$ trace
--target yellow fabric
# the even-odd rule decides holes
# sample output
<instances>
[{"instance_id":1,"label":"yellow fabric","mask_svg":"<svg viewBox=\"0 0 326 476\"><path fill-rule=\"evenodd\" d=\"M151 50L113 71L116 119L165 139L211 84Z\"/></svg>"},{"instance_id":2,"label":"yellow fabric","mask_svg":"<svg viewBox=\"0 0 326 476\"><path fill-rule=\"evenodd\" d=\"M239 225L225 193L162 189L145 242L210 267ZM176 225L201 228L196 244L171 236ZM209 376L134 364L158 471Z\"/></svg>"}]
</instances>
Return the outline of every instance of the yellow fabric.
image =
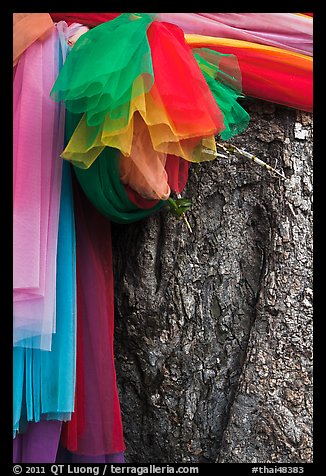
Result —
<instances>
[{"instance_id":1,"label":"yellow fabric","mask_svg":"<svg viewBox=\"0 0 326 476\"><path fill-rule=\"evenodd\" d=\"M135 132L135 113L138 112L148 127L152 148L157 152L176 155L192 162L212 160L216 151L214 136L216 128L212 118L211 128L203 130L199 120L190 130L188 123L175 125L170 121L154 85L149 93L135 97L131 102L129 121L125 127L121 128L119 124L120 119L112 119L108 113L100 126L88 126L86 120L86 115L84 114L61 156L66 159L72 161L73 164L82 168L88 168L94 161L106 146L118 148L124 156L130 156Z\"/></svg>"}]
</instances>

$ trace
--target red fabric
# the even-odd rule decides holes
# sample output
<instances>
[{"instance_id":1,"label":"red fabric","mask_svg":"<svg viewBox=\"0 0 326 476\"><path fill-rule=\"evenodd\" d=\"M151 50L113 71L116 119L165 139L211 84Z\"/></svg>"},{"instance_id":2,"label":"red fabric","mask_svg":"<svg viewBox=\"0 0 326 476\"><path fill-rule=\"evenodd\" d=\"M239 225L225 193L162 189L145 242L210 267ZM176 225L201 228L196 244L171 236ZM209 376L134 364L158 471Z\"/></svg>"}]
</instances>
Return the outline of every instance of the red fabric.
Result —
<instances>
[{"instance_id":1,"label":"red fabric","mask_svg":"<svg viewBox=\"0 0 326 476\"><path fill-rule=\"evenodd\" d=\"M92 456L119 453L125 450L119 401L117 389L114 362L113 342L114 326L114 296L112 262L111 235L110 221L98 212L86 197L74 178L74 205L76 228L76 250L78 262L77 275L77 324L77 364L78 372L76 394L76 401L77 405L73 419L66 423L62 438L62 446L77 454Z\"/></svg>"},{"instance_id":2,"label":"red fabric","mask_svg":"<svg viewBox=\"0 0 326 476\"><path fill-rule=\"evenodd\" d=\"M125 184L124 185L127 194L130 201L131 202L139 208L144 209L149 209L155 206L159 201L160 200L149 200L142 197L139 193L132 189L129 185Z\"/></svg>"},{"instance_id":3,"label":"red fabric","mask_svg":"<svg viewBox=\"0 0 326 476\"><path fill-rule=\"evenodd\" d=\"M84 360L83 337L83 311L81 290L79 285L81 276L80 275L78 253L76 253L76 265L77 287L77 347L76 370L75 406L71 421L64 423L63 422L61 434L61 445L74 451L78 448L78 438L85 430L85 415L84 374Z\"/></svg>"},{"instance_id":4,"label":"red fabric","mask_svg":"<svg viewBox=\"0 0 326 476\"><path fill-rule=\"evenodd\" d=\"M168 183L171 189L172 190L177 193L180 194L184 188L186 184L188 179L188 175L190 164L191 163L179 157L172 155L168 155L165 167L165 169L168 175Z\"/></svg>"},{"instance_id":5,"label":"red fabric","mask_svg":"<svg viewBox=\"0 0 326 476\"><path fill-rule=\"evenodd\" d=\"M304 69L300 64L296 65L294 61L290 65L285 61L281 61L279 57L267 56L262 52L251 49L238 48L234 46L227 46L198 43L200 44L191 43L191 48L203 47L210 48L221 53L233 54L237 57L242 76L242 90L245 95L269 101L309 112L313 111L313 78L311 69L308 68Z\"/></svg>"},{"instance_id":6,"label":"red fabric","mask_svg":"<svg viewBox=\"0 0 326 476\"><path fill-rule=\"evenodd\" d=\"M183 32L178 26L165 22L153 21L146 32L150 46L155 80L155 85L169 117L171 123L175 125L180 133L186 137L197 137L194 141L194 147L199 143L200 138L209 136L221 131L225 128L222 114L201 72L189 46L185 41Z\"/></svg>"},{"instance_id":7,"label":"red fabric","mask_svg":"<svg viewBox=\"0 0 326 476\"><path fill-rule=\"evenodd\" d=\"M50 13L51 18L54 22L65 21L69 25L72 23L79 23L85 25L89 27L94 27L104 22L110 21L120 15L122 13Z\"/></svg>"},{"instance_id":8,"label":"red fabric","mask_svg":"<svg viewBox=\"0 0 326 476\"><path fill-rule=\"evenodd\" d=\"M165 167L168 177L168 183L172 191L177 193L181 193L187 183L190 164L191 163L179 157L169 154L168 153ZM126 184L125 187L129 200L139 208L146 209L151 208L156 205L159 201L149 200L145 199L130 187Z\"/></svg>"}]
</instances>

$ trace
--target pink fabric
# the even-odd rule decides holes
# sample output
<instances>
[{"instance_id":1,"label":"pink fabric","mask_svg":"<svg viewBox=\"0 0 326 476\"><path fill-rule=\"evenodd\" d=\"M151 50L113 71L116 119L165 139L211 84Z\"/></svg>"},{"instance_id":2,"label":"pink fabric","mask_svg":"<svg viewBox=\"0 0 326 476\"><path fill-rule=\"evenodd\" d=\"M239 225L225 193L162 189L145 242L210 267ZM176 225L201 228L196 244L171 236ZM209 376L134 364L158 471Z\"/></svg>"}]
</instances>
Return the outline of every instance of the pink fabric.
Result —
<instances>
[{"instance_id":1,"label":"pink fabric","mask_svg":"<svg viewBox=\"0 0 326 476\"><path fill-rule=\"evenodd\" d=\"M14 80L14 148L13 247L14 329L14 343L17 344L20 339L35 336L42 336L38 344L40 348L51 349L51 335L55 330L55 293L56 259L61 182L62 160L58 158L57 143L64 140L59 135L59 105L50 98L50 92L58 72L58 55L57 51L58 35L56 30L43 41L37 40L23 53L16 68Z\"/></svg>"},{"instance_id":2,"label":"pink fabric","mask_svg":"<svg viewBox=\"0 0 326 476\"><path fill-rule=\"evenodd\" d=\"M52 335L55 331L56 261L62 168L62 160L59 156L63 148L64 140L64 107L56 102L49 95L59 71L59 48L60 42L64 60L67 46L63 44L69 36L75 34L80 25L67 26L65 22L59 22L52 33L43 40L36 40L22 55L14 71L14 95L13 99L14 117L13 198L13 255L14 345L51 350Z\"/></svg>"},{"instance_id":3,"label":"pink fabric","mask_svg":"<svg viewBox=\"0 0 326 476\"><path fill-rule=\"evenodd\" d=\"M313 52L313 19L292 13L157 13L157 20L170 22L179 26L186 33L225 38L238 39L273 46L307 55L312 56Z\"/></svg>"}]
</instances>

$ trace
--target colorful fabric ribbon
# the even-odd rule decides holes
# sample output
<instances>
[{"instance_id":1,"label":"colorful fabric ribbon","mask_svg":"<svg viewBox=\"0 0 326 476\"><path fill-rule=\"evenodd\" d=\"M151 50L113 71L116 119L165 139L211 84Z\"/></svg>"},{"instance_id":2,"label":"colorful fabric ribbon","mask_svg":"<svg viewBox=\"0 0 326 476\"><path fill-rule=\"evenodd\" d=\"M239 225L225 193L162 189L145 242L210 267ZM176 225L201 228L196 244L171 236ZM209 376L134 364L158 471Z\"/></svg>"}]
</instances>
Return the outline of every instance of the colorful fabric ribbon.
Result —
<instances>
[{"instance_id":1,"label":"colorful fabric ribbon","mask_svg":"<svg viewBox=\"0 0 326 476\"><path fill-rule=\"evenodd\" d=\"M276 47L310 56L313 56L313 23L312 19L304 16L299 16L293 13L158 13L157 19L163 21L167 21L177 25L187 34L195 34L212 37L247 41L253 43Z\"/></svg>"},{"instance_id":2,"label":"colorful fabric ribbon","mask_svg":"<svg viewBox=\"0 0 326 476\"><path fill-rule=\"evenodd\" d=\"M74 402L76 374L76 289L75 250L75 229L70 170L69 163L63 163L63 170L57 256L57 277L53 289L56 293L56 332L52 338L52 348L50 352L39 349L14 347L13 354L13 419L14 436L19 432L26 431L29 422L39 422L43 420L57 420L62 421L69 420L74 409Z\"/></svg>"},{"instance_id":3,"label":"colorful fabric ribbon","mask_svg":"<svg viewBox=\"0 0 326 476\"><path fill-rule=\"evenodd\" d=\"M152 16L123 14L115 19L93 29L79 39L66 62L52 90L53 98L64 99L68 111L84 113L61 156L71 161L76 167L89 168L107 147L120 150L119 163L120 177L122 182L149 200L166 200L170 193L165 166L168 154L193 162L213 159L216 155L215 135L220 133L222 138L229 138L245 129L249 121L249 116L237 102L241 89L241 77L235 56L217 54L213 51L203 57L201 51L194 55L184 40L183 32L177 26L153 20ZM128 51L127 56L116 43L116 38L124 35L124 51ZM97 44L105 44L105 54L101 53ZM98 58L102 60L101 69L97 68ZM126 76L125 69L132 72ZM105 84L101 82L101 78L106 78ZM97 45L96 55L92 52ZM122 76L125 81L117 81ZM167 57L164 51L170 51ZM83 175L77 172L78 177Z\"/></svg>"},{"instance_id":4,"label":"colorful fabric ribbon","mask_svg":"<svg viewBox=\"0 0 326 476\"><path fill-rule=\"evenodd\" d=\"M257 44L240 40L216 38L198 35L185 35L186 42L193 48L208 48L222 53L235 55L238 60L242 76L242 90L245 95L269 101L286 106L311 112L313 107L313 61L312 57L274 47Z\"/></svg>"},{"instance_id":5,"label":"colorful fabric ribbon","mask_svg":"<svg viewBox=\"0 0 326 476\"><path fill-rule=\"evenodd\" d=\"M62 421L71 419L74 406L76 363L76 303L75 230L71 183L70 166L59 159L59 152L64 145L64 109L52 101L48 95L66 55L66 39L77 29L73 26L68 28L64 22L60 22L44 40L34 42L22 55L16 67L14 81L14 255L14 338L13 361L13 435L27 431L30 424L53 420ZM38 243L34 253L28 254L29 248L34 246L34 240ZM42 288L38 281L43 273L45 283ZM30 443L20 438L21 443L24 447ZM39 435L37 431L31 431L31 435ZM26 267L30 274L24 272Z\"/></svg>"},{"instance_id":6,"label":"colorful fabric ribbon","mask_svg":"<svg viewBox=\"0 0 326 476\"><path fill-rule=\"evenodd\" d=\"M186 39L193 46L196 41L200 42L194 47L204 47L216 49L221 53L229 53L237 56L241 71L243 83L243 93L249 96L308 111L312 111L312 67L313 42L313 13L302 14L290 13L158 13L156 19L165 22L169 22L178 26L186 33ZM51 14L54 21L61 19L79 21L93 27L103 22L110 21L119 16L119 13L103 13L99 14L85 13L57 13ZM287 53L298 53L311 58L303 58L287 55ZM276 47L277 51L261 49L265 46ZM234 40L243 40L242 44Z\"/></svg>"},{"instance_id":7,"label":"colorful fabric ribbon","mask_svg":"<svg viewBox=\"0 0 326 476\"><path fill-rule=\"evenodd\" d=\"M172 192L181 193L186 184L190 163L214 159L217 153L215 140L227 140L246 130L250 117L237 100L245 95L308 111L312 109L312 14L229 14L56 13L52 14L14 14L14 387L13 433L15 462L123 462L125 449L113 354L114 308L110 220L126 224L145 218L161 209Z\"/></svg>"},{"instance_id":8,"label":"colorful fabric ribbon","mask_svg":"<svg viewBox=\"0 0 326 476\"><path fill-rule=\"evenodd\" d=\"M71 421L63 424L61 443L67 449L77 454L97 456L124 452L125 447L123 437L121 415L115 375L113 342L114 326L114 295L110 222L94 208L85 196L76 182L74 192L75 217L76 221L77 283L77 382L75 400L76 407Z\"/></svg>"}]
</instances>

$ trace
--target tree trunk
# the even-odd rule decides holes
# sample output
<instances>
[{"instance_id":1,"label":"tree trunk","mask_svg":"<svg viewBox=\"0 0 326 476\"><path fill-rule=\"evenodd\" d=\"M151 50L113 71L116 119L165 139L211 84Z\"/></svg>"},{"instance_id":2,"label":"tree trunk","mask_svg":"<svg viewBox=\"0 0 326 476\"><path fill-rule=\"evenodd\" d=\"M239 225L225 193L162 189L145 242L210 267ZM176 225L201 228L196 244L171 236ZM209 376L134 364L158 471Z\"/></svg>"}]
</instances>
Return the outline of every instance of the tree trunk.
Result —
<instances>
[{"instance_id":1,"label":"tree trunk","mask_svg":"<svg viewBox=\"0 0 326 476\"><path fill-rule=\"evenodd\" d=\"M191 165L188 183L182 195L192 199L192 208L187 214L193 233L164 210L144 221L129 225L112 225L115 284L115 360L127 450L125 459L130 463L285 463L312 462L312 151L312 115L265 102L247 100L242 103L252 117L246 132L230 141L284 172L285 180L271 174L264 168L247 159L233 155L207 163Z\"/></svg>"}]
</instances>

